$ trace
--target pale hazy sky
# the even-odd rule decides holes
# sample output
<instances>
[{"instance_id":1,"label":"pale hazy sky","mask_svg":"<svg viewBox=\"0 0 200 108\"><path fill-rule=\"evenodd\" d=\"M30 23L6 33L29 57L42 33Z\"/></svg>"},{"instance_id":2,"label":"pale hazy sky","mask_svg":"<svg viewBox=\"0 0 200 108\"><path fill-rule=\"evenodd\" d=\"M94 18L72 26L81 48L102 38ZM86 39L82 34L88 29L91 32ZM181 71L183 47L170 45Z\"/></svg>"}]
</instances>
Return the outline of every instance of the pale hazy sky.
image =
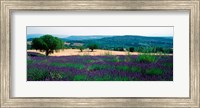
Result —
<instances>
[{"instance_id":1,"label":"pale hazy sky","mask_svg":"<svg viewBox=\"0 0 200 108\"><path fill-rule=\"evenodd\" d=\"M151 36L173 36L173 27L27 27L27 34L56 34L69 36L74 35L94 35L134 35Z\"/></svg>"}]
</instances>

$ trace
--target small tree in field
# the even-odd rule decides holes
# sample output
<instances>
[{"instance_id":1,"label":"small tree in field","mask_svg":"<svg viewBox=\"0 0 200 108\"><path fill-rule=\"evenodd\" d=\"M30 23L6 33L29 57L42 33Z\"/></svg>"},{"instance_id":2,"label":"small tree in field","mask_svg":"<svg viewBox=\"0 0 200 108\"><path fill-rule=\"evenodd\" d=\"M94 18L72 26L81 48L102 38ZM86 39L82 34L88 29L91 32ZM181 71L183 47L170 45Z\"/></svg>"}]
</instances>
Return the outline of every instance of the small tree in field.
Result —
<instances>
[{"instance_id":1,"label":"small tree in field","mask_svg":"<svg viewBox=\"0 0 200 108\"><path fill-rule=\"evenodd\" d=\"M93 50L98 48L98 45L96 44L89 44L88 46L89 50L90 48L93 53Z\"/></svg>"},{"instance_id":2,"label":"small tree in field","mask_svg":"<svg viewBox=\"0 0 200 108\"><path fill-rule=\"evenodd\" d=\"M85 49L84 46L80 46L78 47L81 52Z\"/></svg>"},{"instance_id":3,"label":"small tree in field","mask_svg":"<svg viewBox=\"0 0 200 108\"><path fill-rule=\"evenodd\" d=\"M52 53L54 53L54 51L57 51L64 48L64 42L58 38L56 37L51 36L53 35L43 35L45 36L41 36L40 38L34 38L32 41L31 49L32 48L38 50L42 51L40 52L45 52L46 56L47 56Z\"/></svg>"},{"instance_id":4,"label":"small tree in field","mask_svg":"<svg viewBox=\"0 0 200 108\"><path fill-rule=\"evenodd\" d=\"M130 47L129 50L130 52L134 52L134 47Z\"/></svg>"}]
</instances>

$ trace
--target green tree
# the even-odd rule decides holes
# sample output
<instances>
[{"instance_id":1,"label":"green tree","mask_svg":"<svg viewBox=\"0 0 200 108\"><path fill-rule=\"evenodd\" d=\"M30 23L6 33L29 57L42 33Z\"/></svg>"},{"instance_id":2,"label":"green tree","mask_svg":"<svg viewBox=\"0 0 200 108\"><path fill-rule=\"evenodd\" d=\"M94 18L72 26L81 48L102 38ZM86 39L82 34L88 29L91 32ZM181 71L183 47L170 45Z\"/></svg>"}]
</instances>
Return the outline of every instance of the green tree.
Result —
<instances>
[{"instance_id":1,"label":"green tree","mask_svg":"<svg viewBox=\"0 0 200 108\"><path fill-rule=\"evenodd\" d=\"M91 49L92 53L93 51L93 50L98 48L98 45L94 43L92 43L88 45L88 48Z\"/></svg>"},{"instance_id":2,"label":"green tree","mask_svg":"<svg viewBox=\"0 0 200 108\"><path fill-rule=\"evenodd\" d=\"M42 51L40 52L45 52L46 56L47 56L52 53L54 53L54 51L57 51L64 48L64 42L58 38L51 35L43 35L45 36L41 36L40 38L34 38L32 41L31 49L32 48L38 50Z\"/></svg>"},{"instance_id":3,"label":"green tree","mask_svg":"<svg viewBox=\"0 0 200 108\"><path fill-rule=\"evenodd\" d=\"M134 52L134 47L130 47L129 50L130 52Z\"/></svg>"},{"instance_id":4,"label":"green tree","mask_svg":"<svg viewBox=\"0 0 200 108\"><path fill-rule=\"evenodd\" d=\"M80 46L78 47L81 52L85 49L84 46Z\"/></svg>"}]
</instances>

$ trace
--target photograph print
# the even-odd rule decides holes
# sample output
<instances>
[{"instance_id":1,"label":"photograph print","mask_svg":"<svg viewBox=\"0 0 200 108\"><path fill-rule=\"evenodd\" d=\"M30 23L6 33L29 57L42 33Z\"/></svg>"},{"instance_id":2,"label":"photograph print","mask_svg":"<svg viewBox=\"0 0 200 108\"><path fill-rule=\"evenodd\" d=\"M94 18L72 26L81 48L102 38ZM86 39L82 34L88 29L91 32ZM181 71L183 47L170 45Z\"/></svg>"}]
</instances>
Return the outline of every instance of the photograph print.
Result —
<instances>
[{"instance_id":1,"label":"photograph print","mask_svg":"<svg viewBox=\"0 0 200 108\"><path fill-rule=\"evenodd\" d=\"M169 26L151 27L117 26L60 26L56 27L52 26L27 26L27 69L27 81L173 81L173 27Z\"/></svg>"}]
</instances>

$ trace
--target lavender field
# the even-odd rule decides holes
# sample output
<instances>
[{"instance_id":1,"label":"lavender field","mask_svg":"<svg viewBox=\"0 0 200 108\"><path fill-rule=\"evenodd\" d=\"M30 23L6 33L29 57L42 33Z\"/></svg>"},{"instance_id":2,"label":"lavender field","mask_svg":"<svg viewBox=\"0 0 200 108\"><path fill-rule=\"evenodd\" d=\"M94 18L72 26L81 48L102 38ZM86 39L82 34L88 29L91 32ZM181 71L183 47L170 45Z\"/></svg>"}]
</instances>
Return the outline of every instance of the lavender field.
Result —
<instances>
[{"instance_id":1,"label":"lavender field","mask_svg":"<svg viewBox=\"0 0 200 108\"><path fill-rule=\"evenodd\" d=\"M27 80L30 81L173 81L173 55L158 55L142 54L139 55L111 55L89 56L85 55L79 56L57 56L59 57L53 56L28 56L27 61ZM32 55L29 52L28 55Z\"/></svg>"}]
</instances>

